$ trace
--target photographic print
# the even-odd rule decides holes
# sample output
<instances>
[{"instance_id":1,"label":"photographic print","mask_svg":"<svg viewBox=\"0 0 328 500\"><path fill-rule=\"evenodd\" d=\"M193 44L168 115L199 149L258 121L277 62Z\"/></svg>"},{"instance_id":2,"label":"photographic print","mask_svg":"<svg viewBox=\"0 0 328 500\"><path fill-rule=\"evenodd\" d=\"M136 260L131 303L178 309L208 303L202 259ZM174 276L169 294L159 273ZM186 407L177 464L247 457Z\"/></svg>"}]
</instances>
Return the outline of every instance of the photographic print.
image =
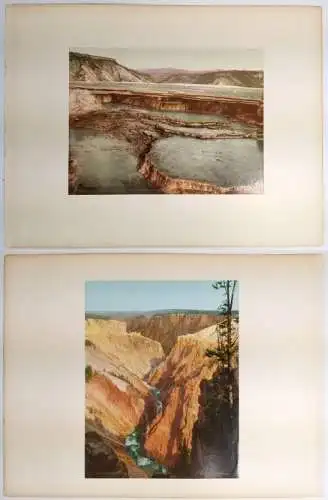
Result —
<instances>
[{"instance_id":1,"label":"photographic print","mask_svg":"<svg viewBox=\"0 0 328 500\"><path fill-rule=\"evenodd\" d=\"M238 478L239 381L238 376L239 355L239 283L234 280L215 281L145 281L87 282L85 306L85 478Z\"/></svg>"},{"instance_id":2,"label":"photographic print","mask_svg":"<svg viewBox=\"0 0 328 500\"><path fill-rule=\"evenodd\" d=\"M264 194L263 146L263 121L264 77L261 53L255 50L195 51L174 50L100 49L72 48L69 53L69 149L68 162L69 194L79 195L158 194Z\"/></svg>"}]
</instances>

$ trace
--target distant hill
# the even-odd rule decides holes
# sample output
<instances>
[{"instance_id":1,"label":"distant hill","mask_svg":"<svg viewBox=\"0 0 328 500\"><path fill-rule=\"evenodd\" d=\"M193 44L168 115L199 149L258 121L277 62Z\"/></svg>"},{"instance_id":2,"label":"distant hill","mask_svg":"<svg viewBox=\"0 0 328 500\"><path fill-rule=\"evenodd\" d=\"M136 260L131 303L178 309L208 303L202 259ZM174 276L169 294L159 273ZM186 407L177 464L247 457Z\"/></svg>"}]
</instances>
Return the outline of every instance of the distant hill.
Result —
<instances>
[{"instance_id":1,"label":"distant hill","mask_svg":"<svg viewBox=\"0 0 328 500\"><path fill-rule=\"evenodd\" d=\"M243 70L216 70L200 72L175 69L165 71L163 68L158 70L143 70L151 75L154 80L159 83L177 83L196 84L203 85L207 84L211 85L234 86L257 88L263 88L263 71Z\"/></svg>"},{"instance_id":2,"label":"distant hill","mask_svg":"<svg viewBox=\"0 0 328 500\"><path fill-rule=\"evenodd\" d=\"M121 64L114 58L86 54L73 51L69 53L69 75L70 81L76 81L92 83L101 82L119 82L152 83L171 83L208 85L237 86L255 88L263 88L263 71L245 70L221 70L199 71L190 71L185 69L165 68L138 70L127 67Z\"/></svg>"}]
</instances>

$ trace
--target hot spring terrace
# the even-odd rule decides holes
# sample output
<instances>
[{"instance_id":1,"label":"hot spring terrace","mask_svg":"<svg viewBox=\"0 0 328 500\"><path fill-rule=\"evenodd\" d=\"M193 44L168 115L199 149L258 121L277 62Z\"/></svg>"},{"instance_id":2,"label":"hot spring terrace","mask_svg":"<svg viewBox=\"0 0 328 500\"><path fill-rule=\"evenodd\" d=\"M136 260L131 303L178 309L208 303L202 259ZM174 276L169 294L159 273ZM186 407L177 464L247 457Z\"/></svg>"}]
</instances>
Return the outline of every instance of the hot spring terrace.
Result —
<instances>
[{"instance_id":1,"label":"hot spring terrace","mask_svg":"<svg viewBox=\"0 0 328 500\"><path fill-rule=\"evenodd\" d=\"M82 89L87 90L93 94L101 104L107 104L120 105L159 111L176 111L188 113L209 114L220 114L231 118L262 127L263 125L263 99L247 98L236 95L229 96L225 95L220 95L221 89L209 86L187 85L168 86L148 85L142 85L114 82L116 83L98 83L70 82L69 86L70 90L77 89Z\"/></svg>"}]
</instances>

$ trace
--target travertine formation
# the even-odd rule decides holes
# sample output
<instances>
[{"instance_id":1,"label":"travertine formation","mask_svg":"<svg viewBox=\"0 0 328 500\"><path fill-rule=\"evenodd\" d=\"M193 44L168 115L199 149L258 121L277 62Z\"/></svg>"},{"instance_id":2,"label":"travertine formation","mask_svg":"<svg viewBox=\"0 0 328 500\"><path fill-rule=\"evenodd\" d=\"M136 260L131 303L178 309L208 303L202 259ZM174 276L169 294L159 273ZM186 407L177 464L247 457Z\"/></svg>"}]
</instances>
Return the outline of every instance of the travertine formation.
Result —
<instances>
[{"instance_id":1,"label":"travertine formation","mask_svg":"<svg viewBox=\"0 0 328 500\"><path fill-rule=\"evenodd\" d=\"M70 126L77 129L82 128L87 128L111 137L125 140L131 144L138 159L138 170L152 187L164 193L180 194L185 193L213 194L252 193L261 193L263 188L262 183L258 182L243 186L230 186L224 187L204 182L188 179L173 178L163 173L152 163L149 154L157 140L177 136L207 140L247 138L256 139L258 132L254 129L242 135L238 130L227 130L224 126L213 123L206 125L195 122L186 122L168 117L159 118L149 114L131 110L103 110L92 110L84 113L70 114ZM70 193L76 193L78 186L78 165L71 151L70 163L69 186Z\"/></svg>"}]
</instances>

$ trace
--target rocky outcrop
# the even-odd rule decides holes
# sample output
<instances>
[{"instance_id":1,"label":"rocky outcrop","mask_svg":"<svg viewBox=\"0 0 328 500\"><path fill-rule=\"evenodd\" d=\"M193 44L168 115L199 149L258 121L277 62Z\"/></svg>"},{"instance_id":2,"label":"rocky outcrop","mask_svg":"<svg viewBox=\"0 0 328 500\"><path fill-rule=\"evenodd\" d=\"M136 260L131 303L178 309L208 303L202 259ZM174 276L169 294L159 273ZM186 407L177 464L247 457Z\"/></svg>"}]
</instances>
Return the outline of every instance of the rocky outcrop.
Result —
<instances>
[{"instance_id":1,"label":"rocky outcrop","mask_svg":"<svg viewBox=\"0 0 328 500\"><path fill-rule=\"evenodd\" d=\"M77 116L82 115L91 111L101 110L103 106L97 97L93 95L90 91L82 89L70 89L69 94L69 112L71 116Z\"/></svg>"},{"instance_id":2,"label":"rocky outcrop","mask_svg":"<svg viewBox=\"0 0 328 500\"><path fill-rule=\"evenodd\" d=\"M96 372L86 384L86 418L90 421L96 422L99 420L105 428L109 429L112 435L121 438L125 437L128 434L137 426L145 410L145 400L142 394L134 387L127 384L125 388L121 388L105 376Z\"/></svg>"},{"instance_id":3,"label":"rocky outcrop","mask_svg":"<svg viewBox=\"0 0 328 500\"><path fill-rule=\"evenodd\" d=\"M203 380L210 380L217 366L212 359L206 357L205 353L207 348L215 344L212 335L214 326L208 329L209 336L201 338L196 338L192 335L188 335L178 338L176 343L170 354L163 364L155 371L151 378L150 383L160 389L163 403L163 411L147 428L144 447L148 454L170 468L176 468L184 457L191 453L192 447L194 425L198 418L199 408L200 385Z\"/></svg>"}]
</instances>

